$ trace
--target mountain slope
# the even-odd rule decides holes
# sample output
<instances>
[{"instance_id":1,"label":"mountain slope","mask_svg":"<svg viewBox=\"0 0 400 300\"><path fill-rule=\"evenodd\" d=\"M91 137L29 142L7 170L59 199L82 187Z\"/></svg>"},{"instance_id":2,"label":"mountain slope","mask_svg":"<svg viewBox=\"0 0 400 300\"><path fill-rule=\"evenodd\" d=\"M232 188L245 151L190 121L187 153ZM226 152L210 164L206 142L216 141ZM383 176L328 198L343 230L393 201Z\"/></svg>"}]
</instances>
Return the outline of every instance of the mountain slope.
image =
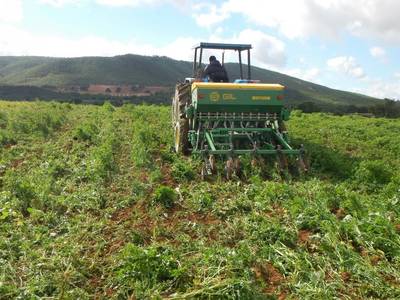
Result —
<instances>
[{"instance_id":1,"label":"mountain slope","mask_svg":"<svg viewBox=\"0 0 400 300\"><path fill-rule=\"evenodd\" d=\"M15 85L27 84L40 86L47 85L57 86L74 85L85 85L93 83L102 84L127 84L156 85L170 85L175 83L178 78L186 77L192 71L190 62L176 61L166 57L156 57L133 55L123 55L125 56L107 57L58 58L16 57L0 57L0 83Z\"/></svg>"},{"instance_id":2,"label":"mountain slope","mask_svg":"<svg viewBox=\"0 0 400 300\"><path fill-rule=\"evenodd\" d=\"M128 84L172 86L178 81L190 76L192 72L192 66L190 62L174 60L166 57L131 55L124 55L112 57L51 58L47 57L0 57L0 84L11 85L57 86L100 84ZM259 79L263 82L280 83L286 85L286 99L292 104L310 101L322 105L351 105L366 106L378 103L379 99L374 98L359 94L331 89L327 87L302 80L280 73L253 67L252 74L254 79ZM239 69L237 64L228 63L226 66L231 79L238 78Z\"/></svg>"}]
</instances>

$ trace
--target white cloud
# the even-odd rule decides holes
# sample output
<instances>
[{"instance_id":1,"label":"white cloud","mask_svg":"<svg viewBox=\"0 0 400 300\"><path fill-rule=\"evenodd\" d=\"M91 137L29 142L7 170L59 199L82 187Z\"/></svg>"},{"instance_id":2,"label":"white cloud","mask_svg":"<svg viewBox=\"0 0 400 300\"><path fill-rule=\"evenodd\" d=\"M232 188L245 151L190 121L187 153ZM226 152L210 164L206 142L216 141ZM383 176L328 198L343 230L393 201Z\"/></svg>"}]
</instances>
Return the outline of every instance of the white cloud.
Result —
<instances>
[{"instance_id":1,"label":"white cloud","mask_svg":"<svg viewBox=\"0 0 400 300\"><path fill-rule=\"evenodd\" d=\"M307 8L301 0L297 1L285 0L273 3L268 0L262 4L258 1L253 1L250 5L246 5L244 12L249 21L255 22L257 24L278 29L284 35L289 38L296 38L305 36L309 30L307 27L308 22L303 22L307 17ZM240 8L239 1L235 0L231 0L232 6L236 6L236 12L240 12ZM264 11L266 15L263 16Z\"/></svg>"},{"instance_id":2,"label":"white cloud","mask_svg":"<svg viewBox=\"0 0 400 300\"><path fill-rule=\"evenodd\" d=\"M78 0L39 0L39 3L49 5L56 7L62 7L66 5L73 4L79 4L84 1Z\"/></svg>"},{"instance_id":3,"label":"white cloud","mask_svg":"<svg viewBox=\"0 0 400 300\"><path fill-rule=\"evenodd\" d=\"M96 0L96 4L97 3L101 5L114 6L128 6L132 7L141 5L142 4L154 4L161 1L155 0Z\"/></svg>"},{"instance_id":4,"label":"white cloud","mask_svg":"<svg viewBox=\"0 0 400 300\"><path fill-rule=\"evenodd\" d=\"M153 4L162 2L164 1L162 0L38 0L39 3L49 5L56 7L62 7L66 5L74 5L86 3L93 3L101 5L109 6L122 7L133 7L146 4Z\"/></svg>"},{"instance_id":5,"label":"white cloud","mask_svg":"<svg viewBox=\"0 0 400 300\"><path fill-rule=\"evenodd\" d=\"M229 38L223 37L217 32L209 37L208 41L212 42L229 43L251 44L253 47L252 52L251 63L260 67L268 68L281 71L286 64L287 60L285 43L279 39L275 37L258 30L246 29L234 36ZM237 54L227 50L225 57L225 61L231 61L236 62L238 61ZM247 63L247 57L243 57L243 61Z\"/></svg>"},{"instance_id":6,"label":"white cloud","mask_svg":"<svg viewBox=\"0 0 400 300\"><path fill-rule=\"evenodd\" d=\"M242 0L227 0L210 13L225 16L231 16L234 14L240 14L244 16L251 22L256 24L278 29L283 34L289 38L301 38L311 36L318 36L326 38L336 38L343 32L347 32L357 36L381 40L386 42L400 44L400 28L398 20L398 13L400 10L400 1L396 0L382 0L378 1L366 0L326 0L322 1L318 0L247 0L245 4Z\"/></svg>"},{"instance_id":7,"label":"white cloud","mask_svg":"<svg viewBox=\"0 0 400 300\"><path fill-rule=\"evenodd\" d=\"M194 45L199 43L201 40L191 37L181 37L176 39L171 43L160 48L152 48L153 55L162 55L170 57L179 60L193 61L193 49L192 49ZM144 51L142 55L148 55Z\"/></svg>"},{"instance_id":8,"label":"white cloud","mask_svg":"<svg viewBox=\"0 0 400 300\"><path fill-rule=\"evenodd\" d=\"M386 58L386 53L385 49L381 47L376 46L371 48L370 49L370 53L372 57L382 60L385 60Z\"/></svg>"},{"instance_id":9,"label":"white cloud","mask_svg":"<svg viewBox=\"0 0 400 300\"><path fill-rule=\"evenodd\" d=\"M400 101L400 73L394 73L392 78L386 78L384 79L380 78L376 78L366 77L363 79L364 87L359 87L355 92L367 95L378 98L385 98L392 99Z\"/></svg>"},{"instance_id":10,"label":"white cloud","mask_svg":"<svg viewBox=\"0 0 400 300\"><path fill-rule=\"evenodd\" d=\"M380 98L384 98L395 99L400 100L400 84L397 82L389 81L385 81L377 79L369 79L368 83L366 88L362 90L363 93L374 97Z\"/></svg>"},{"instance_id":11,"label":"white cloud","mask_svg":"<svg viewBox=\"0 0 400 300\"><path fill-rule=\"evenodd\" d=\"M19 0L0 0L0 24L1 22L8 23L15 23L19 22L23 19L23 15L22 2Z\"/></svg>"},{"instance_id":12,"label":"white cloud","mask_svg":"<svg viewBox=\"0 0 400 300\"><path fill-rule=\"evenodd\" d=\"M216 34L220 35L221 34L224 32L224 28L220 26L221 27L219 27L216 29L215 30Z\"/></svg>"},{"instance_id":13,"label":"white cloud","mask_svg":"<svg viewBox=\"0 0 400 300\"><path fill-rule=\"evenodd\" d=\"M184 7L188 4L187 3L188 0L94 0L97 4L101 5L119 7L136 7L142 5L156 5L165 3L169 4L173 4L179 7Z\"/></svg>"},{"instance_id":14,"label":"white cloud","mask_svg":"<svg viewBox=\"0 0 400 300\"><path fill-rule=\"evenodd\" d=\"M66 57L93 56L110 56L131 53L146 55L163 55L182 60L191 60L192 52L192 47L198 40L191 38L177 38L169 44L163 47L156 47L138 42L134 40L127 42L122 42L115 40L111 40L96 36L87 36L80 38L69 38L51 35L37 35L10 25L0 25L0 55L32 55L43 56Z\"/></svg>"},{"instance_id":15,"label":"white cloud","mask_svg":"<svg viewBox=\"0 0 400 300\"><path fill-rule=\"evenodd\" d=\"M193 15L194 19L195 19L197 24L202 27L210 27L228 18L230 14L219 9L218 9L217 5L208 3L201 3L194 5L194 7L193 8L195 12Z\"/></svg>"},{"instance_id":16,"label":"white cloud","mask_svg":"<svg viewBox=\"0 0 400 300\"><path fill-rule=\"evenodd\" d=\"M357 63L355 58L351 56L340 56L338 57L332 58L327 61L327 64L330 69L350 76L361 79L361 78L365 78L365 73L362 67Z\"/></svg>"},{"instance_id":17,"label":"white cloud","mask_svg":"<svg viewBox=\"0 0 400 300\"><path fill-rule=\"evenodd\" d=\"M255 63L265 67L280 68L285 67L287 59L285 50L285 46L284 42L280 40L275 37L256 30L247 29L240 32L240 33L234 42L247 43L252 44L253 48L252 57Z\"/></svg>"},{"instance_id":18,"label":"white cloud","mask_svg":"<svg viewBox=\"0 0 400 300\"><path fill-rule=\"evenodd\" d=\"M301 4L297 1L284 0L278 1L261 1L249 0L245 2L238 0L228 0L218 7L219 6L213 4L208 17L206 11L201 13L203 20L211 19L215 25L235 13L244 15L252 22L260 25L264 25L270 27L278 27L289 36L292 37L299 35L299 29L295 24L301 25L299 22L301 18L300 15L303 13ZM195 12L198 8L203 9L204 7L195 7L194 8ZM224 16L221 18L216 18L216 16ZM194 14L195 18L198 14ZM282 15L284 11L285 16ZM200 23L200 25L205 23ZM197 21L199 23L198 18Z\"/></svg>"},{"instance_id":19,"label":"white cloud","mask_svg":"<svg viewBox=\"0 0 400 300\"><path fill-rule=\"evenodd\" d=\"M166 3L167 4L173 4L179 7L186 7L189 0L36 0L40 3L57 7L62 7L66 5L94 4L113 7L135 7L143 5L157 5Z\"/></svg>"}]
</instances>

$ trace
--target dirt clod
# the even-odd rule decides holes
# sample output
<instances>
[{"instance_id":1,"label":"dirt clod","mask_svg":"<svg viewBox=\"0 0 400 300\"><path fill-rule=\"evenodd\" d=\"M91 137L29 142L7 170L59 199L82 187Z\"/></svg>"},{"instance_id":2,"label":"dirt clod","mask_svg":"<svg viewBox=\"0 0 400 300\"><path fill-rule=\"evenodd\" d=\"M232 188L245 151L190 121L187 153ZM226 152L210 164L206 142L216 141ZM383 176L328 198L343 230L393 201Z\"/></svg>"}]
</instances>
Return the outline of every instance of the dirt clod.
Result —
<instances>
[{"instance_id":1,"label":"dirt clod","mask_svg":"<svg viewBox=\"0 0 400 300\"><path fill-rule=\"evenodd\" d=\"M350 280L351 276L352 275L348 272L341 272L340 275L342 279L344 282L348 282Z\"/></svg>"},{"instance_id":2,"label":"dirt clod","mask_svg":"<svg viewBox=\"0 0 400 300\"><path fill-rule=\"evenodd\" d=\"M304 244L308 242L309 240L309 238L311 234L311 232L307 230L300 230L298 233L298 237L299 243Z\"/></svg>"},{"instance_id":3,"label":"dirt clod","mask_svg":"<svg viewBox=\"0 0 400 300\"><path fill-rule=\"evenodd\" d=\"M254 273L256 278L265 282L267 286L264 291L266 294L270 294L274 293L284 280L284 278L282 274L269 262L268 262L264 264L259 264L254 267L253 270ZM283 298L278 298L281 299L285 299L285 297L284 293L281 293L279 297L283 294Z\"/></svg>"}]
</instances>

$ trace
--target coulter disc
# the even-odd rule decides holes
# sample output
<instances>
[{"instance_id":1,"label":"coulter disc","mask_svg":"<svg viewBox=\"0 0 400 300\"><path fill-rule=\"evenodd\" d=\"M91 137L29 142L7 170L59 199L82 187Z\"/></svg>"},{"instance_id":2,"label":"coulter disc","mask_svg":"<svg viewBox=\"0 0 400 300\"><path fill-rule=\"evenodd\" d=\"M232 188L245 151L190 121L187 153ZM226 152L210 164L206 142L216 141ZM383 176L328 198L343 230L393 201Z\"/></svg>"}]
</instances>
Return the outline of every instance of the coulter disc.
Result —
<instances>
[{"instance_id":1,"label":"coulter disc","mask_svg":"<svg viewBox=\"0 0 400 300\"><path fill-rule=\"evenodd\" d=\"M233 176L234 172L234 162L232 158L230 158L226 161L225 168L225 177L227 180L231 180Z\"/></svg>"}]
</instances>

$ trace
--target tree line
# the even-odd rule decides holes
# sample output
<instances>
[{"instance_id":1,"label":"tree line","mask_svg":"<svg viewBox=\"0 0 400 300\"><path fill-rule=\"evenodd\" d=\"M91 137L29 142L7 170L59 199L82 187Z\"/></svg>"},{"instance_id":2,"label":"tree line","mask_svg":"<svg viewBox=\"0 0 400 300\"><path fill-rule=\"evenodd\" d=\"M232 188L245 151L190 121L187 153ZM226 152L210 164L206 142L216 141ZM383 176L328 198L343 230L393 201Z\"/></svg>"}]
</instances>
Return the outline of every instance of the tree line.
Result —
<instances>
[{"instance_id":1,"label":"tree line","mask_svg":"<svg viewBox=\"0 0 400 300\"><path fill-rule=\"evenodd\" d=\"M373 116L377 117L396 118L400 117L400 100L397 100L385 98L382 102L371 106L342 105L328 105L330 104L323 105L312 102L311 101L303 102L292 107L292 108L299 109L306 113L319 112L328 112L339 115L352 114L361 114Z\"/></svg>"}]
</instances>

